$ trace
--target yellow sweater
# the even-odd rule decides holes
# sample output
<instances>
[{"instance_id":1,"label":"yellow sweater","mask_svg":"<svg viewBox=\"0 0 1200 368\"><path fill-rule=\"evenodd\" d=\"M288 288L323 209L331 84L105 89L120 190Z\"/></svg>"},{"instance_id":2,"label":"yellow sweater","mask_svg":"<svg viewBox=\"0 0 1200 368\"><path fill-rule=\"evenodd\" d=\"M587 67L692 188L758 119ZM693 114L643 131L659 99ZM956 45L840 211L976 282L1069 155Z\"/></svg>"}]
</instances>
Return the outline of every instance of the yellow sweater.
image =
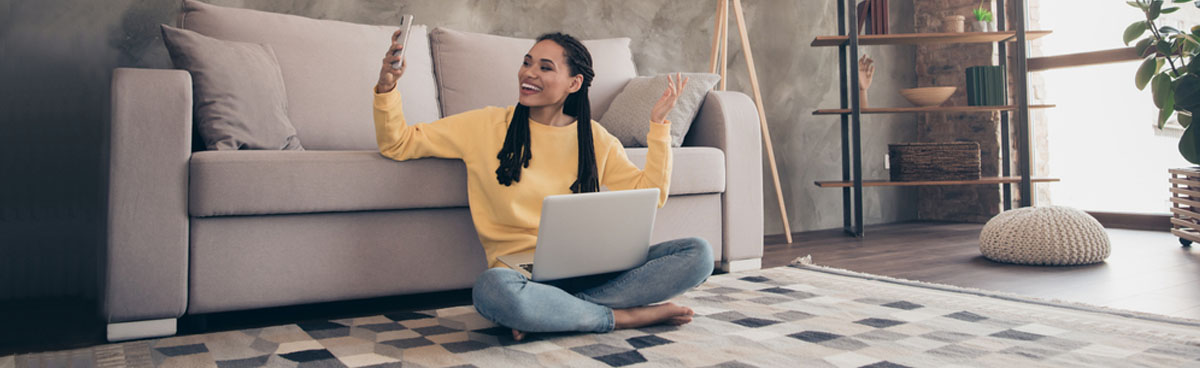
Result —
<instances>
[{"instance_id":1,"label":"yellow sweater","mask_svg":"<svg viewBox=\"0 0 1200 368\"><path fill-rule=\"evenodd\" d=\"M434 122L408 126L403 115L400 95L395 88L390 92L374 94L374 117L378 147L383 156L399 161L427 157L462 159L466 164L468 180L468 199L473 221L485 251L489 267L497 266L497 257L531 250L535 248L543 199L548 195L571 194L570 187L576 180L578 164L577 127L573 124L563 127L554 127L530 121L531 158L528 167L522 169L519 182L504 186L498 183L495 172L499 165L497 156L502 146L515 108L487 107L450 116ZM629 161L621 142L593 120L593 137L599 183L611 190L660 188L659 208L663 206L667 198L672 161L669 130L670 122L662 124L650 122L646 170L641 170Z\"/></svg>"}]
</instances>

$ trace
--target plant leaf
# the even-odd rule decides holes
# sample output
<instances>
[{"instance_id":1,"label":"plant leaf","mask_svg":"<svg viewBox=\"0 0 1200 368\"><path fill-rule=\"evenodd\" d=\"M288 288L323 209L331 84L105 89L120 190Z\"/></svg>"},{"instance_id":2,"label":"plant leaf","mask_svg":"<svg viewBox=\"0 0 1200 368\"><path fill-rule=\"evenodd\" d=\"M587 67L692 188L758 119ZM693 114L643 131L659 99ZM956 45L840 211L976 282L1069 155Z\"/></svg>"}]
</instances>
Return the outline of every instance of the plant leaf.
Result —
<instances>
[{"instance_id":1,"label":"plant leaf","mask_svg":"<svg viewBox=\"0 0 1200 368\"><path fill-rule=\"evenodd\" d=\"M1177 7L1168 7L1170 8L1166 8L1162 9L1161 14L1169 14L1177 11L1181 8Z\"/></svg>"},{"instance_id":2,"label":"plant leaf","mask_svg":"<svg viewBox=\"0 0 1200 368\"><path fill-rule=\"evenodd\" d=\"M1191 163L1200 165L1200 145L1198 141L1199 137L1196 132L1197 127L1189 124L1180 140L1178 147L1182 156Z\"/></svg>"},{"instance_id":3,"label":"plant leaf","mask_svg":"<svg viewBox=\"0 0 1200 368\"><path fill-rule=\"evenodd\" d=\"M1172 2L1177 4L1182 3L1186 3L1194 1L1195 0L1173 0Z\"/></svg>"},{"instance_id":4,"label":"plant leaf","mask_svg":"<svg viewBox=\"0 0 1200 368\"><path fill-rule=\"evenodd\" d=\"M1171 78L1166 71L1155 75L1151 83L1151 89L1154 102L1156 106L1161 109L1165 107L1169 99L1173 108L1172 86L1172 82Z\"/></svg>"},{"instance_id":5,"label":"plant leaf","mask_svg":"<svg viewBox=\"0 0 1200 368\"><path fill-rule=\"evenodd\" d=\"M1149 10L1147 14L1147 20L1150 21L1156 20L1159 16L1161 12L1163 4L1163 0L1154 0L1150 5Z\"/></svg>"},{"instance_id":6,"label":"plant leaf","mask_svg":"<svg viewBox=\"0 0 1200 368\"><path fill-rule=\"evenodd\" d=\"M1160 33L1169 34L1177 34L1182 33L1181 31L1173 27L1169 26L1162 26L1164 27L1160 27L1159 31Z\"/></svg>"},{"instance_id":7,"label":"plant leaf","mask_svg":"<svg viewBox=\"0 0 1200 368\"><path fill-rule=\"evenodd\" d=\"M1177 119L1180 125L1185 128L1189 127L1192 119L1192 115L1183 111L1179 111L1177 115Z\"/></svg>"},{"instance_id":8,"label":"plant leaf","mask_svg":"<svg viewBox=\"0 0 1200 368\"><path fill-rule=\"evenodd\" d=\"M1173 109L1160 109L1157 125L1157 129L1164 129L1166 121L1168 121L1171 116L1177 112Z\"/></svg>"},{"instance_id":9,"label":"plant leaf","mask_svg":"<svg viewBox=\"0 0 1200 368\"><path fill-rule=\"evenodd\" d=\"M1200 40L1194 40L1190 35L1186 37L1184 42L1180 42L1183 44L1183 55L1188 55L1188 56L1196 54L1196 50L1200 50ZM1181 66L1181 68L1186 70L1186 66Z\"/></svg>"},{"instance_id":10,"label":"plant leaf","mask_svg":"<svg viewBox=\"0 0 1200 368\"><path fill-rule=\"evenodd\" d=\"M1188 72L1191 74L1200 75L1200 58L1197 58L1193 57L1189 65L1188 66Z\"/></svg>"},{"instance_id":11,"label":"plant leaf","mask_svg":"<svg viewBox=\"0 0 1200 368\"><path fill-rule=\"evenodd\" d=\"M1139 90L1144 90L1146 86L1151 80L1161 67L1162 63L1163 62L1156 57L1152 56L1145 60L1139 68L1135 77L1135 84Z\"/></svg>"},{"instance_id":12,"label":"plant leaf","mask_svg":"<svg viewBox=\"0 0 1200 368\"><path fill-rule=\"evenodd\" d=\"M1153 38L1144 38L1137 43L1135 47L1136 51L1139 56L1143 57L1150 56L1146 54L1149 48L1153 46L1153 42L1154 42Z\"/></svg>"},{"instance_id":13,"label":"plant leaf","mask_svg":"<svg viewBox=\"0 0 1200 368\"><path fill-rule=\"evenodd\" d=\"M1177 109L1194 113L1200 111L1200 77L1195 74L1188 74L1176 81L1174 95Z\"/></svg>"},{"instance_id":14,"label":"plant leaf","mask_svg":"<svg viewBox=\"0 0 1200 368\"><path fill-rule=\"evenodd\" d=\"M1156 48L1158 53L1163 56L1170 55L1173 45L1170 41L1166 40L1162 40L1161 42L1156 43Z\"/></svg>"},{"instance_id":15,"label":"plant leaf","mask_svg":"<svg viewBox=\"0 0 1200 368\"><path fill-rule=\"evenodd\" d=\"M1138 21L1128 26L1124 32L1123 38L1125 45L1129 45L1132 41L1142 36L1147 30L1148 26L1146 21Z\"/></svg>"},{"instance_id":16,"label":"plant leaf","mask_svg":"<svg viewBox=\"0 0 1200 368\"><path fill-rule=\"evenodd\" d=\"M1161 129L1165 126L1166 121L1176 112L1173 99L1168 99L1167 103L1164 107L1160 109L1158 124L1158 128Z\"/></svg>"}]
</instances>

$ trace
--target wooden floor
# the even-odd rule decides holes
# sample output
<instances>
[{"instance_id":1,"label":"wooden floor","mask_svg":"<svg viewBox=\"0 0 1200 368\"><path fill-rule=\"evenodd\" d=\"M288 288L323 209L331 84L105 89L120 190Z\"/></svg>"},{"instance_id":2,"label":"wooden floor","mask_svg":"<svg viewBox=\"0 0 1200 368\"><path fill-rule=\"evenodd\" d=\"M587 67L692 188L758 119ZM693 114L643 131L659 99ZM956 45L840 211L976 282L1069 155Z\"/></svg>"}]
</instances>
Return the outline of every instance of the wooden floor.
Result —
<instances>
[{"instance_id":1,"label":"wooden floor","mask_svg":"<svg viewBox=\"0 0 1200 368\"><path fill-rule=\"evenodd\" d=\"M1057 267L1024 266L996 263L983 258L978 251L978 240L982 224L907 223L868 227L865 238L856 238L845 235L841 229L794 234L794 243L788 245L781 235L766 238L763 267L783 266L800 256L811 255L815 264L905 279L1008 292L1050 299L1059 299L1123 309L1200 319L1200 249L1183 247L1171 233L1108 229L1113 251L1105 263L1087 266Z\"/></svg>"}]
</instances>

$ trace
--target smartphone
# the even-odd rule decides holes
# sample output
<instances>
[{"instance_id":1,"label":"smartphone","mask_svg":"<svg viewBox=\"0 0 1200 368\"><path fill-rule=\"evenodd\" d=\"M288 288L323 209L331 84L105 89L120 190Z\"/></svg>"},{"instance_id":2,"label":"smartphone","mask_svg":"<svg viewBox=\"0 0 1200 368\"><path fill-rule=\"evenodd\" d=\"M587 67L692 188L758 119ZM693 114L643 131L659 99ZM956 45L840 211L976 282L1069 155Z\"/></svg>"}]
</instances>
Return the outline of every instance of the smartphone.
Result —
<instances>
[{"instance_id":1,"label":"smartphone","mask_svg":"<svg viewBox=\"0 0 1200 368\"><path fill-rule=\"evenodd\" d=\"M399 41L402 46L407 46L412 23L413 21L413 15L403 15L401 19L401 23L400 27L404 30L397 36L395 41ZM400 61L397 61L392 64L392 69L400 69L401 67L405 52L407 48L406 47L394 52L394 56L400 56Z\"/></svg>"}]
</instances>

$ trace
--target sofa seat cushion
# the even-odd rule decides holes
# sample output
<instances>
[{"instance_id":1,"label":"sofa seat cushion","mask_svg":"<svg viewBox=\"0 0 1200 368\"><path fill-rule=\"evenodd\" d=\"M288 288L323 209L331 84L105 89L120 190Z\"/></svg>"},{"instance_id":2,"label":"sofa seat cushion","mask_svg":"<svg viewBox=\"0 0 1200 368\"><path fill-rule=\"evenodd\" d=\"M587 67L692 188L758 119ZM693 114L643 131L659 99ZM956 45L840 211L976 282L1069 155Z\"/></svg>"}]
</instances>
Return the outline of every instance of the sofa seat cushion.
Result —
<instances>
[{"instance_id":1,"label":"sofa seat cushion","mask_svg":"<svg viewBox=\"0 0 1200 368\"><path fill-rule=\"evenodd\" d=\"M372 88L377 81L382 60L391 41L391 34L399 27L367 25L331 20L320 20L293 15L213 5L198 1L185 0L181 24L183 28L217 39L269 45L275 52L286 88L288 115L306 149L319 150L369 150L377 148L370 102L373 98ZM414 24L406 49L407 68L397 87L404 96L404 112L410 123L429 122L441 118L426 27Z\"/></svg>"},{"instance_id":2,"label":"sofa seat cushion","mask_svg":"<svg viewBox=\"0 0 1200 368\"><path fill-rule=\"evenodd\" d=\"M311 213L467 207L466 170L461 160L422 159L399 162L385 158L375 151L204 151L194 153L190 161L189 214L194 217ZM725 187L724 154L719 149L706 147L685 147L674 149L674 163L670 195L721 193ZM647 149L632 148L626 151L632 162L643 168Z\"/></svg>"},{"instance_id":3,"label":"sofa seat cushion","mask_svg":"<svg viewBox=\"0 0 1200 368\"><path fill-rule=\"evenodd\" d=\"M721 150L710 147L682 147L673 149L673 162L669 195L683 195L721 193L725 192L725 161L724 154ZM626 153L632 163L640 168L644 168L648 148L626 148Z\"/></svg>"},{"instance_id":4,"label":"sofa seat cushion","mask_svg":"<svg viewBox=\"0 0 1200 368\"><path fill-rule=\"evenodd\" d=\"M428 208L467 207L466 166L460 160L426 159L399 162L382 157L377 151L205 151L194 153L190 162L189 214L194 217L354 211Z\"/></svg>"}]
</instances>

